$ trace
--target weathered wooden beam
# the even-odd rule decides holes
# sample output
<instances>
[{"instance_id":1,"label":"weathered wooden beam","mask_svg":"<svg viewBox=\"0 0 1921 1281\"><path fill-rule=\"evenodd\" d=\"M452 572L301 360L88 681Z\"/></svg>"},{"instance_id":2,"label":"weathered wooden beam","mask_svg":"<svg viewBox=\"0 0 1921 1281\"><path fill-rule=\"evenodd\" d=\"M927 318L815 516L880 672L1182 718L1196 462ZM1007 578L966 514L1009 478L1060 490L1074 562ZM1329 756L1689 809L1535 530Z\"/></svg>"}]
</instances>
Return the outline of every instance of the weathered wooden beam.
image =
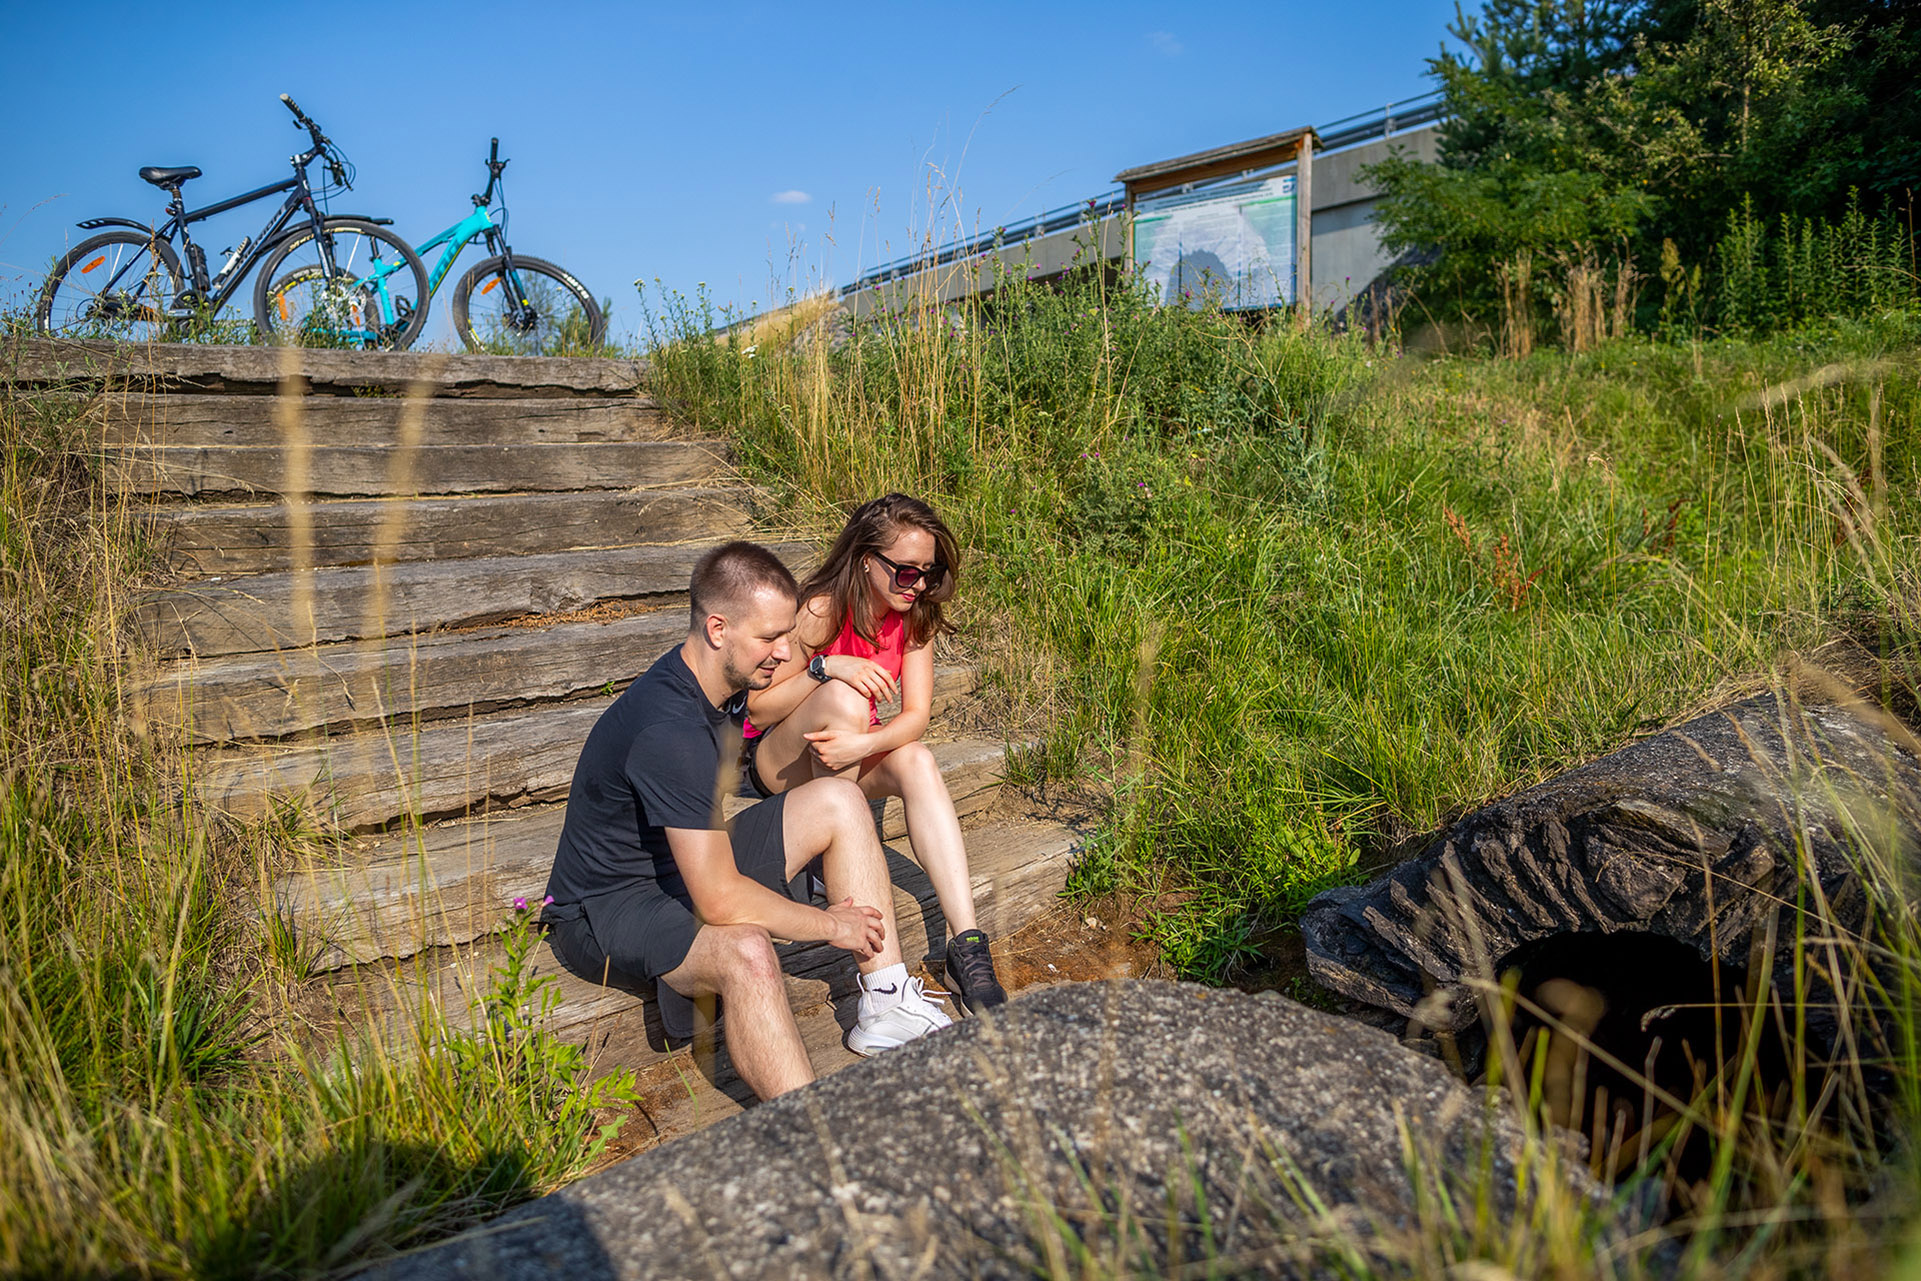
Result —
<instances>
[{"instance_id":1,"label":"weathered wooden beam","mask_svg":"<svg viewBox=\"0 0 1921 1281\"><path fill-rule=\"evenodd\" d=\"M278 447L286 444L283 423L293 420L311 441L333 447L384 447L400 441L403 415L417 414L421 445L517 445L655 440L675 434L669 420L650 398L526 398L512 399L319 396L289 397L133 393L93 396L86 405L85 420L94 425L94 439L106 444L175 447Z\"/></svg>"},{"instance_id":2,"label":"weathered wooden beam","mask_svg":"<svg viewBox=\"0 0 1921 1281\"><path fill-rule=\"evenodd\" d=\"M305 464L305 493L337 497L545 491L576 492L715 480L724 474L726 446L714 441L644 441L554 444L432 445L411 449L317 445L303 452L281 447L123 446L106 451L115 482L130 492L144 496L248 494L277 495L291 492L298 483L293 471Z\"/></svg>"},{"instance_id":3,"label":"weathered wooden beam","mask_svg":"<svg viewBox=\"0 0 1921 1281\"><path fill-rule=\"evenodd\" d=\"M609 602L683 595L703 545L678 543L459 560L407 561L381 566L327 567L306 573L282 572L204 581L141 596L128 619L145 643L161 656L193 655L205 659L224 655L286 651L308 645L378 637L392 638L456 627L473 627L535 615L562 614ZM721 537L749 532L748 514L717 501L695 522L673 528ZM814 549L804 544L779 544L774 549L797 571L812 559Z\"/></svg>"},{"instance_id":4,"label":"weathered wooden beam","mask_svg":"<svg viewBox=\"0 0 1921 1281\"><path fill-rule=\"evenodd\" d=\"M689 488L410 499L319 501L305 507L312 541L306 553L315 566L357 566L379 561L457 560L707 538L741 530L743 518L735 491ZM254 574L287 571L294 565L293 533L286 504L197 505L161 508L144 518L175 569L204 575Z\"/></svg>"},{"instance_id":5,"label":"weathered wooden beam","mask_svg":"<svg viewBox=\"0 0 1921 1281\"><path fill-rule=\"evenodd\" d=\"M0 381L39 385L127 384L146 387L189 388L240 393L271 393L292 376L316 391L352 394L373 389L401 393L422 384L434 395L631 395L646 380L646 362L627 359L523 357L404 352L398 353L205 344L134 345L19 336L0 340Z\"/></svg>"}]
</instances>

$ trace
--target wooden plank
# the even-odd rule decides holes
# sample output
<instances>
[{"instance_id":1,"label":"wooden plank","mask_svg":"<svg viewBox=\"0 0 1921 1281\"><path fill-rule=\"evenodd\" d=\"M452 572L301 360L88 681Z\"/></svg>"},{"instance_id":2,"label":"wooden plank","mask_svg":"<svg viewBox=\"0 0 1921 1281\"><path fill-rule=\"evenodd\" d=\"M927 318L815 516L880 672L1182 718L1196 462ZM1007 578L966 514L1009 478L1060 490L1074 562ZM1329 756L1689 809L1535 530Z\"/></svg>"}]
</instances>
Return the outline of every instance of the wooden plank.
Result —
<instances>
[{"instance_id":1,"label":"wooden plank","mask_svg":"<svg viewBox=\"0 0 1921 1281\"><path fill-rule=\"evenodd\" d=\"M1063 886L1080 838L1067 827L1014 819L984 826L968 833L974 899L983 929L994 937L1006 937L1051 907ZM425 1004L433 1005L456 1029L474 1026L471 993L485 991L487 976L500 957L499 943L491 939L469 947L443 948L396 966L372 966L339 975L328 994L335 1016L351 1022L386 1026L389 1036ZM644 986L602 982L568 972L544 943L536 950L536 974L555 977L562 999L547 1028L558 1036L589 1043L603 1068L642 1065L663 1060L657 1015L650 1019L652 995ZM930 884L913 860L911 847L896 843L889 851L898 928L908 964L941 964L947 929ZM797 1012L820 1009L855 992L855 971L850 955L821 942L781 946L790 1002Z\"/></svg>"},{"instance_id":2,"label":"wooden plank","mask_svg":"<svg viewBox=\"0 0 1921 1281\"><path fill-rule=\"evenodd\" d=\"M406 452L395 447L314 447L305 453L306 492L325 497L603 490L713 480L725 474L726 446L710 441L641 441L514 445L433 445ZM289 469L300 464L298 455L280 447L109 446L105 455L113 483L137 495L282 494L294 481Z\"/></svg>"},{"instance_id":3,"label":"wooden plank","mask_svg":"<svg viewBox=\"0 0 1921 1281\"><path fill-rule=\"evenodd\" d=\"M402 392L423 381L436 396L537 394L630 395L646 380L646 363L639 360L599 358L510 357L422 352L397 353L189 344L134 345L18 336L0 340L0 367L12 381L41 385L89 384L105 381L243 392L272 392L290 373L316 388L345 392L374 389Z\"/></svg>"},{"instance_id":4,"label":"wooden plank","mask_svg":"<svg viewBox=\"0 0 1921 1281\"><path fill-rule=\"evenodd\" d=\"M374 729L382 725L410 726L507 708L617 692L687 635L688 617L683 609L666 609L607 619L429 635L389 645L373 642L178 663L156 679L131 687L129 701L150 726L198 745L282 739L321 730ZM936 708L973 684L969 668L939 668L936 673Z\"/></svg>"},{"instance_id":5,"label":"wooden plank","mask_svg":"<svg viewBox=\"0 0 1921 1281\"><path fill-rule=\"evenodd\" d=\"M708 548L704 543L561 552L527 556L403 562L380 567L327 567L306 574L282 573L225 578L141 596L128 619L147 645L162 655L196 654L200 657L287 650L306 644L407 635L445 628L478 626L533 615L566 613L606 602L677 597L685 592L695 560ZM719 503L701 508L714 514L714 538L749 532L747 512L736 510L728 522ZM813 550L805 544L779 544L774 548L795 569L808 562ZM296 600L304 587L312 626L295 623Z\"/></svg>"},{"instance_id":6,"label":"wooden plank","mask_svg":"<svg viewBox=\"0 0 1921 1281\"><path fill-rule=\"evenodd\" d=\"M1315 311L1315 298L1312 281L1312 177L1315 136L1310 130L1299 139L1296 169L1296 191L1295 195L1297 214L1296 237L1297 254L1296 275L1296 302L1299 313L1298 324L1304 329L1310 325Z\"/></svg>"},{"instance_id":7,"label":"wooden plank","mask_svg":"<svg viewBox=\"0 0 1921 1281\"><path fill-rule=\"evenodd\" d=\"M276 880L275 900L299 929L312 938L326 940L319 966L330 969L385 957L404 958L429 947L463 944L502 927L507 906L517 896L538 896L543 890L564 815L564 806L553 805L524 810L498 812L409 832L353 839L341 852L352 864L293 872ZM936 712L971 691L976 676L970 668L943 668ZM904 813L895 800L883 820L883 830L896 837L905 834Z\"/></svg>"},{"instance_id":8,"label":"wooden plank","mask_svg":"<svg viewBox=\"0 0 1921 1281\"><path fill-rule=\"evenodd\" d=\"M615 620L422 636L392 644L343 645L176 664L167 674L132 691L135 703L151 723L196 744L274 739L316 730L374 726L391 719L406 724L531 703L558 701L599 691L615 692L688 634L685 611L653 611Z\"/></svg>"},{"instance_id":9,"label":"wooden plank","mask_svg":"<svg viewBox=\"0 0 1921 1281\"><path fill-rule=\"evenodd\" d=\"M379 829L407 816L424 820L560 798L566 794L582 743L610 699L601 698L518 711L433 722L411 730L373 731L311 743L210 753L200 761L197 791L207 806L243 819L260 819L282 805L308 808L319 822L349 832ZM955 766L948 779L957 806L984 807L1000 776L1001 745L975 741L935 745L936 758Z\"/></svg>"},{"instance_id":10,"label":"wooden plank","mask_svg":"<svg viewBox=\"0 0 1921 1281\"><path fill-rule=\"evenodd\" d=\"M483 495L461 498L320 501L305 507L311 526L310 564L327 566L523 555L593 548L613 548L686 539L707 540L745 532L739 490L689 487L562 494ZM292 569L293 547L286 504L184 506L157 510L148 517L150 531L176 569L207 575L270 573ZM383 540L383 525L392 524L395 535Z\"/></svg>"},{"instance_id":11,"label":"wooden plank","mask_svg":"<svg viewBox=\"0 0 1921 1281\"><path fill-rule=\"evenodd\" d=\"M528 398L508 399L443 398L413 401L398 397L310 396L293 399L298 424L312 439L332 446L380 447L399 440L403 412L419 414L420 443L427 445L462 445L615 442L659 439L674 434L673 423L651 399ZM285 443L282 414L290 397L129 393L91 397L86 413L101 443L177 447L278 447Z\"/></svg>"}]
</instances>

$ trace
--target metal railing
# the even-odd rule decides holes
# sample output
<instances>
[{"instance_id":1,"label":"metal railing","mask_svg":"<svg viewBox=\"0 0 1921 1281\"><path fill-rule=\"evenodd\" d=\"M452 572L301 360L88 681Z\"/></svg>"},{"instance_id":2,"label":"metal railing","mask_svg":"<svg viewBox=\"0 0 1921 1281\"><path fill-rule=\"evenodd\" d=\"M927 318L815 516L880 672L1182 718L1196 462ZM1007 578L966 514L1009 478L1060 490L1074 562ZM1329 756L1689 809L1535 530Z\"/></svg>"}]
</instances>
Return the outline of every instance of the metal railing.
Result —
<instances>
[{"instance_id":1,"label":"metal railing","mask_svg":"<svg viewBox=\"0 0 1921 1281\"><path fill-rule=\"evenodd\" d=\"M872 269L838 291L842 297L990 251L1009 248L1026 241L1085 224L1094 224L1121 211L1125 204L1125 191L1114 190L935 249L924 249ZM1433 123L1441 118L1442 93L1437 90L1413 99L1388 103L1382 107L1342 118L1316 129L1322 152L1341 149Z\"/></svg>"},{"instance_id":2,"label":"metal railing","mask_svg":"<svg viewBox=\"0 0 1921 1281\"><path fill-rule=\"evenodd\" d=\"M977 254L1011 246L1035 238L1089 223L1096 223L1120 210L1125 202L1125 191L1115 190L1099 196L1054 209L935 250L931 249L903 257L870 271L839 291L843 297L867 288L950 264Z\"/></svg>"},{"instance_id":3,"label":"metal railing","mask_svg":"<svg viewBox=\"0 0 1921 1281\"><path fill-rule=\"evenodd\" d=\"M1442 91L1437 90L1413 99L1388 103L1383 107L1336 120L1316 129L1322 153L1382 138L1389 138L1395 133L1433 123L1442 117Z\"/></svg>"}]
</instances>

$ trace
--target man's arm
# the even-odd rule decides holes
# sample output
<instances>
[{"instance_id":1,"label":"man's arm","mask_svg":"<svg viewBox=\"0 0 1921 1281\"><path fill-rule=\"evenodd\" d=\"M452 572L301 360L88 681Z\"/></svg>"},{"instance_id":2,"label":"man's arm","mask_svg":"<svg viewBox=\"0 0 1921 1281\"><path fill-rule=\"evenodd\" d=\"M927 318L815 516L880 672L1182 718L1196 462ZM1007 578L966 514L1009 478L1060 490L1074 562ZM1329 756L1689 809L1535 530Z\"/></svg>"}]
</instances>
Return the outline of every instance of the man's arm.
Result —
<instances>
[{"instance_id":1,"label":"man's arm","mask_svg":"<svg viewBox=\"0 0 1921 1281\"><path fill-rule=\"evenodd\" d=\"M779 938L797 941L826 941L865 960L876 954L885 938L880 911L854 903L851 898L824 911L793 901L738 872L727 831L669 827L665 829L669 847L702 923L710 925L757 925Z\"/></svg>"}]
</instances>

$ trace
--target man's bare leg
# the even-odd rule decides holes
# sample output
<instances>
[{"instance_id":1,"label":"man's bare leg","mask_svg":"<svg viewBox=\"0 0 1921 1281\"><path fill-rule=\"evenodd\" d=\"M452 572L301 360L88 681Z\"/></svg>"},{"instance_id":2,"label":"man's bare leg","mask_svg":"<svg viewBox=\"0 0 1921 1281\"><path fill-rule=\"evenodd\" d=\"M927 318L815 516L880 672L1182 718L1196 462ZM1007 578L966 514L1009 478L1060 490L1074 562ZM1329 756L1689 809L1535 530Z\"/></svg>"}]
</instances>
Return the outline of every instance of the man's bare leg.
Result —
<instances>
[{"instance_id":1,"label":"man's bare leg","mask_svg":"<svg viewBox=\"0 0 1921 1281\"><path fill-rule=\"evenodd\" d=\"M683 963L662 977L662 981L688 997L720 995L727 1008L726 1040L736 1074L762 1099L770 1099L816 1079L789 1004L780 965L768 932L755 926L701 926Z\"/></svg>"},{"instance_id":2,"label":"man's bare leg","mask_svg":"<svg viewBox=\"0 0 1921 1281\"><path fill-rule=\"evenodd\" d=\"M864 792L851 780L824 778L805 783L788 791L783 821L787 876L797 876L815 857L821 857L828 898L835 903L851 897L856 904L873 907L882 914L885 933L881 949L870 959L857 963L861 974L871 973L903 961L896 920L891 881Z\"/></svg>"}]
</instances>

